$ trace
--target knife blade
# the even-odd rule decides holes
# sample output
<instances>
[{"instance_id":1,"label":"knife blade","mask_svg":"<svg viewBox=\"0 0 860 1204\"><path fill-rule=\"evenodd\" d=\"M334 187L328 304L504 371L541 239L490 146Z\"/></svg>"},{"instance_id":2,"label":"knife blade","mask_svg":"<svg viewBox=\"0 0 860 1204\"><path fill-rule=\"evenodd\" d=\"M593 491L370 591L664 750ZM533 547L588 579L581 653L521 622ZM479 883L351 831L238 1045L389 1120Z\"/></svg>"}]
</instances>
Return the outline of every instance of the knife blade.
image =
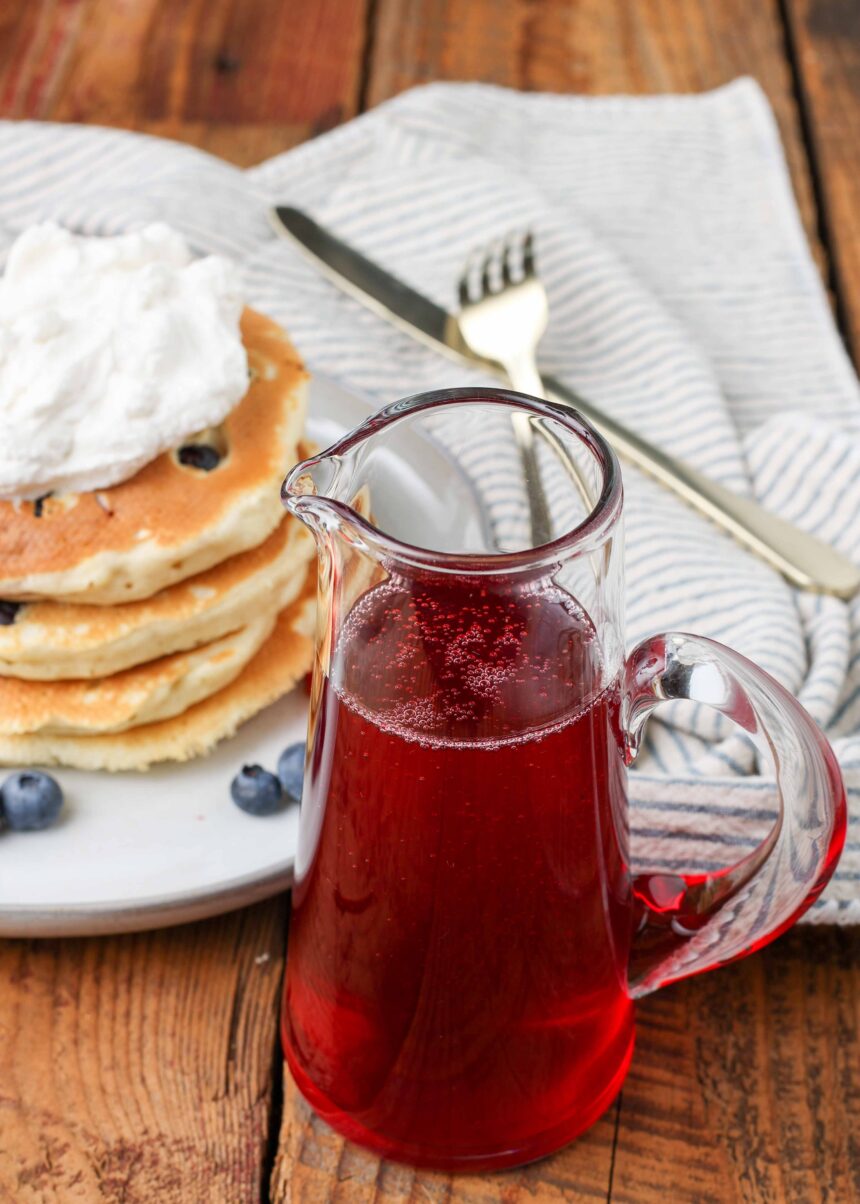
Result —
<instances>
[{"instance_id":1,"label":"knife blade","mask_svg":"<svg viewBox=\"0 0 860 1204\"><path fill-rule=\"evenodd\" d=\"M687 503L731 534L739 543L777 569L796 587L849 599L860 589L860 569L830 546L772 514L750 498L735 493L653 445L553 377L541 377L550 400L575 409L604 436L620 456L642 469ZM470 354L460 336L457 318L320 226L302 210L287 206L273 206L269 214L276 233L285 237L332 283L402 331L451 358L484 369L506 380L501 366Z\"/></svg>"},{"instance_id":2,"label":"knife blade","mask_svg":"<svg viewBox=\"0 0 860 1204\"><path fill-rule=\"evenodd\" d=\"M276 206L269 212L276 233L287 236L297 249L331 282L390 323L433 348L463 361L474 360L462 348L454 318L448 312L376 264L323 228L301 210L287 206Z\"/></svg>"}]
</instances>

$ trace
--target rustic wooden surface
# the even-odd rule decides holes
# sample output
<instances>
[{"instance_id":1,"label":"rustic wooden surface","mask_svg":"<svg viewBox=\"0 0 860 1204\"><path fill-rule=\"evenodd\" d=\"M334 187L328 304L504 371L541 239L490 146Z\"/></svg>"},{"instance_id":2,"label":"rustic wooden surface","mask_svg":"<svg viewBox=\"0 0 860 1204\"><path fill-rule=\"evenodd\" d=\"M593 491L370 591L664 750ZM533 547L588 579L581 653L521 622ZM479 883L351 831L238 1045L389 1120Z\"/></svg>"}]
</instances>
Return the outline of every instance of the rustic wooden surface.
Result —
<instances>
[{"instance_id":1,"label":"rustic wooden surface","mask_svg":"<svg viewBox=\"0 0 860 1204\"><path fill-rule=\"evenodd\" d=\"M830 245L839 316L846 341L856 356L860 351L860 5L854 0L787 0L787 46L796 66L797 94L806 129L810 162L818 180L820 222Z\"/></svg>"},{"instance_id":2,"label":"rustic wooden surface","mask_svg":"<svg viewBox=\"0 0 860 1204\"><path fill-rule=\"evenodd\" d=\"M509 1174L472 1177L423 1174L380 1161L338 1138L314 1118L282 1072L277 1043L276 1002L285 941L286 901L277 900L219 920L146 936L61 942L0 942L0 1203L103 1202L178 1204L480 1202L607 1200L632 1202L860 1200L860 933L798 929L747 962L660 993L641 1004L637 1052L621 1099L585 1137L553 1158ZM118 0L0 0L0 115L118 125L188 140L244 165L313 136L414 83L435 79L481 79L523 88L586 92L697 90L749 73L761 82L777 115L804 221L848 341L860 348L860 6L853 0Z\"/></svg>"},{"instance_id":3,"label":"rustic wooden surface","mask_svg":"<svg viewBox=\"0 0 860 1204\"><path fill-rule=\"evenodd\" d=\"M280 898L222 918L176 929L122 938L0 942L0 1200L5 1204L68 1204L73 1201L176 1204L255 1201L265 1194L275 1075L281 1073L276 1034L277 1001L285 943L286 901Z\"/></svg>"}]
</instances>

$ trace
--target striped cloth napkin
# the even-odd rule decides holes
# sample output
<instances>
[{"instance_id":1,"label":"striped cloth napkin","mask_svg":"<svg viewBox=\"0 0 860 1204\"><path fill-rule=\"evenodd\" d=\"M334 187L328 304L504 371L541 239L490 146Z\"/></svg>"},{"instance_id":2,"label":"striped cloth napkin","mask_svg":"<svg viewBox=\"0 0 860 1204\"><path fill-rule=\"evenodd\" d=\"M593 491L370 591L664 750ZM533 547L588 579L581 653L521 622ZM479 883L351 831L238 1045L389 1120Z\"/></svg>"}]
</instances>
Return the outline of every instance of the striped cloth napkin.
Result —
<instances>
[{"instance_id":1,"label":"striped cloth napkin","mask_svg":"<svg viewBox=\"0 0 860 1204\"><path fill-rule=\"evenodd\" d=\"M455 283L470 250L514 229L533 228L552 319L540 352L541 365L675 455L854 556L860 558L860 389L837 333L802 231L771 111L755 82L743 80L704 96L601 99L518 94L482 85L433 85L410 92L346 126L246 172L193 149L120 131L0 122L0 250L32 221L52 218L82 232L109 234L162 218L181 230L197 251L229 254L242 265L249 301L285 323L311 366L382 402L420 390L481 380L393 330L334 289L270 230L265 211L271 200L297 205L447 307L455 304ZM831 923L860 923L860 604L803 595L638 471L625 466L628 641L666 629L692 630L727 643L769 670L799 698L834 743L845 775L852 815L846 850L833 882L805 919ZM746 738L712 713L689 705L651 724L631 783L633 853L647 844L650 867L712 870L737 860L757 843L775 814L775 785Z\"/></svg>"}]
</instances>

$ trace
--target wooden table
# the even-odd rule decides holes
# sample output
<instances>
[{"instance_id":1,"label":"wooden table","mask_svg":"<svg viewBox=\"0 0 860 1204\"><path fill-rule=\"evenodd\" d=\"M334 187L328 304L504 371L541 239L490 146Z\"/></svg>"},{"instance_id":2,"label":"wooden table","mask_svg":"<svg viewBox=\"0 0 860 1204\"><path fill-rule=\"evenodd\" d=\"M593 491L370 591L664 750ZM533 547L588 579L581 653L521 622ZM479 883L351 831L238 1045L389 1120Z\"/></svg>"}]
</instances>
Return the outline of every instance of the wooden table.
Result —
<instances>
[{"instance_id":1,"label":"wooden table","mask_svg":"<svg viewBox=\"0 0 860 1204\"><path fill-rule=\"evenodd\" d=\"M421 1173L379 1161L337 1138L310 1114L281 1068L276 1018L289 900L281 897L240 913L178 929L115 939L0 943L0 1202L112 1201L127 1204L249 1204L253 1202L492 1201L843 1201L860 1198L860 932L798 929L753 959L649 997L639 1008L639 1045L622 1097L587 1135L556 1157L519 1171L470 1178ZM193 142L246 165L324 131L410 85L433 79L478 79L530 89L585 92L698 91L748 72L763 84L777 115L803 217L848 347L860 350L860 7L855 0L4 0L0 5L0 115L127 126Z\"/></svg>"}]
</instances>

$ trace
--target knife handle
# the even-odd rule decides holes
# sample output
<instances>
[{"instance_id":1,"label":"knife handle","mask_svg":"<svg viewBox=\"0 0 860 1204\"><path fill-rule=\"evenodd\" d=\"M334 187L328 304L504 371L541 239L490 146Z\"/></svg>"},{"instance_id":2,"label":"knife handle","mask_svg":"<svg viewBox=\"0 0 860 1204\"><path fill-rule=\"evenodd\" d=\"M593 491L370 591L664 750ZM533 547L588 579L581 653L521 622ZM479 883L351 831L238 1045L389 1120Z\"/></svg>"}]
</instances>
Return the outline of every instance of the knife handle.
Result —
<instances>
[{"instance_id":1,"label":"knife handle","mask_svg":"<svg viewBox=\"0 0 860 1204\"><path fill-rule=\"evenodd\" d=\"M776 569L792 584L800 589L829 594L848 600L860 589L860 569L829 545L772 514L750 498L739 495L703 475L685 463L666 454L553 378L543 377L548 397L555 402L575 408L608 440L618 455L649 474L695 509L725 529L742 545L755 553Z\"/></svg>"}]
</instances>

